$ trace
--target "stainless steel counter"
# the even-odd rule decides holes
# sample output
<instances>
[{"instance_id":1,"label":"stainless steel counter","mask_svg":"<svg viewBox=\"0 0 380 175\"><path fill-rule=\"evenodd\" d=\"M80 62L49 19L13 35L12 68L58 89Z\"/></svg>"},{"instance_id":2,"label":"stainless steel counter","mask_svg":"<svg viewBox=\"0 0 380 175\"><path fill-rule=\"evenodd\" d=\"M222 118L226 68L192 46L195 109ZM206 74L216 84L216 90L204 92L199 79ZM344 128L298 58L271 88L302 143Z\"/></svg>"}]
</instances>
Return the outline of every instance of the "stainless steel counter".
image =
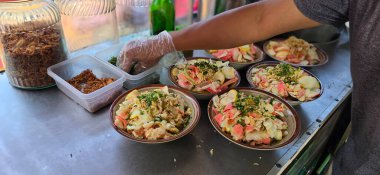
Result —
<instances>
[{"instance_id":1,"label":"stainless steel counter","mask_svg":"<svg viewBox=\"0 0 380 175\"><path fill-rule=\"evenodd\" d=\"M25 91L10 86L5 75L0 74L0 174L99 174L268 174L275 174L281 172L301 150L306 143L310 140L319 127L351 92L350 60L347 34L343 34L334 52L330 53L330 61L324 67L309 69L320 78L325 88L323 96L318 100L295 107L300 116L302 124L301 134L295 142L284 148L273 151L258 151L242 148L231 143L216 132L208 120L205 108L208 102L201 102L202 109L202 118L192 133L174 142L156 145L149 145L132 142L120 135L112 128L108 113L109 106L95 113L90 113L67 97L55 87L46 90L34 91ZM196 52L195 55L202 55L202 52ZM242 85L247 85L246 81L242 81ZM245 80L245 74L241 75Z\"/></svg>"}]
</instances>

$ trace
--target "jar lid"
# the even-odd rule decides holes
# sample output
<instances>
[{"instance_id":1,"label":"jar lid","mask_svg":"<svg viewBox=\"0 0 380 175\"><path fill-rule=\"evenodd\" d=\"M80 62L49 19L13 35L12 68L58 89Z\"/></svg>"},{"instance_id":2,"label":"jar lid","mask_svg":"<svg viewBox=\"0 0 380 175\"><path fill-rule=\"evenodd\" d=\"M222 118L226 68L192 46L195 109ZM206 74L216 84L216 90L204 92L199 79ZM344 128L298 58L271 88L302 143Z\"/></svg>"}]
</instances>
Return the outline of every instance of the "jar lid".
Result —
<instances>
[{"instance_id":1,"label":"jar lid","mask_svg":"<svg viewBox=\"0 0 380 175\"><path fill-rule=\"evenodd\" d=\"M0 3L0 33L6 33L23 32L32 31L48 27L54 25L60 21L60 16L58 8L52 1L46 0L2 0Z\"/></svg>"},{"instance_id":2,"label":"jar lid","mask_svg":"<svg viewBox=\"0 0 380 175\"><path fill-rule=\"evenodd\" d=\"M126 6L141 7L145 7L150 6L150 5L152 2L152 0L116 0L116 4Z\"/></svg>"},{"instance_id":3,"label":"jar lid","mask_svg":"<svg viewBox=\"0 0 380 175\"><path fill-rule=\"evenodd\" d=\"M115 0L55 0L56 4L57 4L62 15L75 16L93 16L105 14L109 13L115 10L116 5L115 4Z\"/></svg>"}]
</instances>

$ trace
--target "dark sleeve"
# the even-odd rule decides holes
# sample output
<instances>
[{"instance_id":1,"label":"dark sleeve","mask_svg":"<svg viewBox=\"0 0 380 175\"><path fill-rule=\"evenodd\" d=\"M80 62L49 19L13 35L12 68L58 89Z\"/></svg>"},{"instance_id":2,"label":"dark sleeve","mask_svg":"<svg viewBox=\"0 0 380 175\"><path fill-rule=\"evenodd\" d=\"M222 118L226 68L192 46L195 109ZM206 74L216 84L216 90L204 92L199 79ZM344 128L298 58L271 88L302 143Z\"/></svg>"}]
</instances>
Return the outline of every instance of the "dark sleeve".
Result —
<instances>
[{"instance_id":1,"label":"dark sleeve","mask_svg":"<svg viewBox=\"0 0 380 175\"><path fill-rule=\"evenodd\" d=\"M337 27L341 27L344 23L348 21L349 1L350 0L294 0L295 3L299 10L307 17L313 20L323 24L329 24Z\"/></svg>"}]
</instances>

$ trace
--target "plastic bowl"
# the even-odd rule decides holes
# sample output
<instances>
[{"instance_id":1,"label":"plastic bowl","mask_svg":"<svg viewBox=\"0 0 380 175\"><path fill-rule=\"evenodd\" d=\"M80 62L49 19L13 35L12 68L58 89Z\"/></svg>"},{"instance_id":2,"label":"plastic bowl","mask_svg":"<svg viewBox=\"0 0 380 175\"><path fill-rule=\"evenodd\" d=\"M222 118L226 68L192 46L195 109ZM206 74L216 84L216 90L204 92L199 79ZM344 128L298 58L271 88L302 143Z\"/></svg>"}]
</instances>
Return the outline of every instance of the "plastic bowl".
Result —
<instances>
[{"instance_id":1,"label":"plastic bowl","mask_svg":"<svg viewBox=\"0 0 380 175\"><path fill-rule=\"evenodd\" d=\"M194 129L198 122L200 118L200 105L192 95L178 88L170 86L168 86L169 90L169 92L172 92L178 94L182 97L192 110L193 112L190 120L188 124L185 129L184 129L178 134L172 137L165 139L154 140L142 139L137 138L130 134L124 130L117 127L114 123L116 112L119 108L119 104L123 102L128 94L134 90L145 91L152 91L152 90L164 87L166 85L160 85L157 84L153 85L147 85L133 89L130 90L119 96L113 103L110 109L110 116L111 124L116 131L120 134L129 139L137 142L151 144L163 143L173 141L182 137L186 135L192 131Z\"/></svg>"},{"instance_id":2,"label":"plastic bowl","mask_svg":"<svg viewBox=\"0 0 380 175\"><path fill-rule=\"evenodd\" d=\"M203 93L191 91L183 88L179 86L175 78L172 74L172 70L174 69L176 65L172 65L169 69L168 74L169 74L168 76L172 84L190 93L196 97L196 99L201 100L208 100L212 98L215 94L209 93L210 92ZM238 81L231 85L226 89L220 92L221 93L223 93L227 91L232 88L234 88L238 86L241 80L241 78L238 72L235 69L235 75L238 79ZM186 60L192 60L203 59L208 60L212 59L214 61L220 61L213 58L192 57L191 57L190 58L186 58Z\"/></svg>"},{"instance_id":3,"label":"plastic bowl","mask_svg":"<svg viewBox=\"0 0 380 175\"><path fill-rule=\"evenodd\" d=\"M242 92L246 94L257 96L261 96L263 98L274 98L282 103L286 106L286 111L287 117L283 118L288 122L288 135L281 140L270 145L255 145L255 146L239 141L234 140L231 135L231 134L224 132L217 122L214 118L215 114L212 109L213 104L213 100L210 100L208 107L208 116L210 121L213 126L218 132L220 134L227 139L233 143L242 147L255 150L273 150L281 148L289 144L295 140L300 133L301 125L300 120L296 112L292 106L282 99L274 95L264 91L258 89L242 88L236 88L237 91Z\"/></svg>"},{"instance_id":4,"label":"plastic bowl","mask_svg":"<svg viewBox=\"0 0 380 175\"><path fill-rule=\"evenodd\" d=\"M123 72L115 67L91 56L84 55L71 59L70 59L52 66L48 68L48 75L52 77L56 82L57 86L61 91L90 112L94 112L107 105L111 103L122 91L122 85L126 78ZM85 94L81 92L68 83L67 80L68 80L79 74L86 69L90 69L98 78L105 78L107 77L116 79L114 82L106 86L88 94Z\"/></svg>"},{"instance_id":5,"label":"plastic bowl","mask_svg":"<svg viewBox=\"0 0 380 175\"><path fill-rule=\"evenodd\" d=\"M252 74L251 72L253 68L264 68L269 66L273 66L273 67L279 64L281 64L280 62L272 61L265 61L267 62L263 62L252 65L248 70L246 74L246 78L251 86L255 88L259 88L252 82L251 76ZM293 67L302 69L305 72L311 76L317 79L320 85L321 89L320 95L317 96L311 100L302 102L291 97L287 98L282 98L284 99L290 104L294 106L296 105L300 105L300 104L313 101L319 98L323 93L323 86L321 82L318 78L318 77L313 74L309 71L301 67L299 67L293 66Z\"/></svg>"},{"instance_id":6,"label":"plastic bowl","mask_svg":"<svg viewBox=\"0 0 380 175\"><path fill-rule=\"evenodd\" d=\"M241 70L255 63L263 61L264 59L265 54L264 53L260 48L253 44L251 44L251 47L255 47L256 51L257 51L256 54L257 59L253 60L255 61L247 62L234 62L230 61L229 64L237 70ZM210 50L205 51L209 54L211 55L209 56L218 60L222 61L224 61L214 56L210 53Z\"/></svg>"},{"instance_id":7,"label":"plastic bowl","mask_svg":"<svg viewBox=\"0 0 380 175\"><path fill-rule=\"evenodd\" d=\"M317 64L313 65L303 65L291 63L287 61L281 60L277 58L273 55L270 55L268 52L268 51L267 47L270 41L283 41L286 39L273 39L266 41L263 46L263 49L266 55L267 55L271 58L280 62L281 62L293 65L293 66L306 67L316 67L321 66L327 63L328 61L328 57L327 53L317 46L314 45L315 48L316 46L316 51L320 60L321 61Z\"/></svg>"}]
</instances>

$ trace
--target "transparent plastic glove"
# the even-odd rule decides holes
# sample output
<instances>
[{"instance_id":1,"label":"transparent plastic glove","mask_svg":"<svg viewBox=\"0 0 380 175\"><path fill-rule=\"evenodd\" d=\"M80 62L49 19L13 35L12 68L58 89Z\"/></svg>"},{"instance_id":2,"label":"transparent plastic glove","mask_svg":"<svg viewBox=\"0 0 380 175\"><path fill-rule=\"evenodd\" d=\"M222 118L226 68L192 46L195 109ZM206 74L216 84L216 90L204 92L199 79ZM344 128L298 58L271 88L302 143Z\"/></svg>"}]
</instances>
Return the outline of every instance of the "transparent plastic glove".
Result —
<instances>
[{"instance_id":1,"label":"transparent plastic glove","mask_svg":"<svg viewBox=\"0 0 380 175\"><path fill-rule=\"evenodd\" d=\"M142 39L133 40L126 44L120 54L118 58L117 63L118 67L131 74L136 74L140 73L149 68L157 64L162 56L168 53L176 51L171 36L168 32L164 31L157 35Z\"/></svg>"}]
</instances>

